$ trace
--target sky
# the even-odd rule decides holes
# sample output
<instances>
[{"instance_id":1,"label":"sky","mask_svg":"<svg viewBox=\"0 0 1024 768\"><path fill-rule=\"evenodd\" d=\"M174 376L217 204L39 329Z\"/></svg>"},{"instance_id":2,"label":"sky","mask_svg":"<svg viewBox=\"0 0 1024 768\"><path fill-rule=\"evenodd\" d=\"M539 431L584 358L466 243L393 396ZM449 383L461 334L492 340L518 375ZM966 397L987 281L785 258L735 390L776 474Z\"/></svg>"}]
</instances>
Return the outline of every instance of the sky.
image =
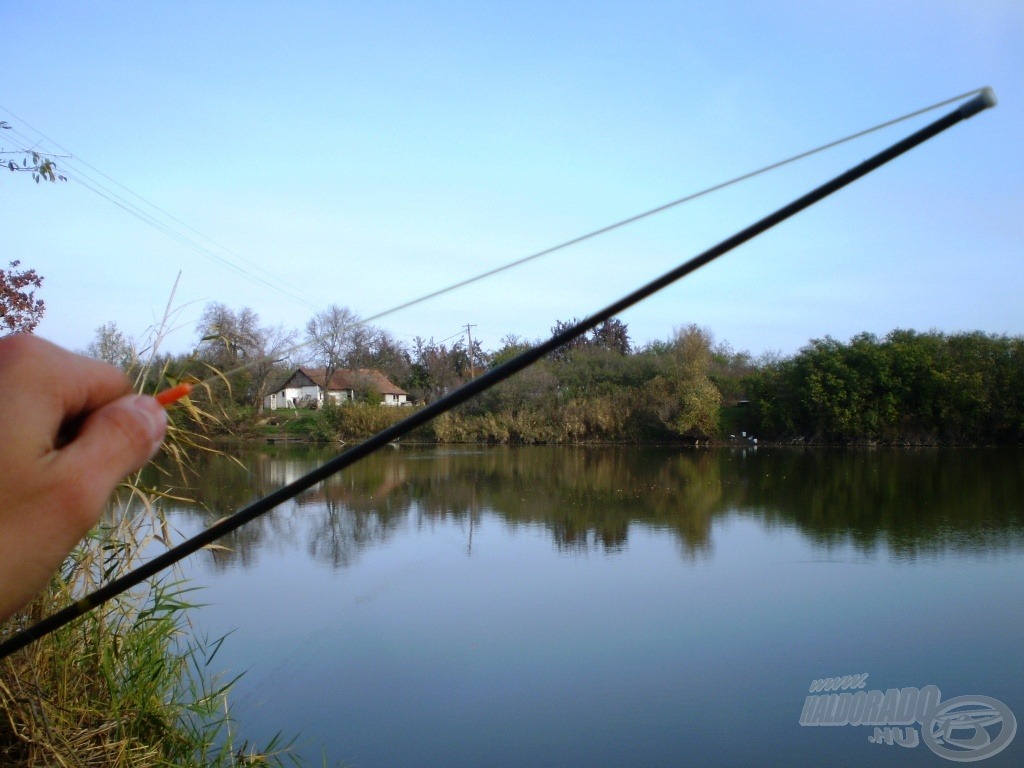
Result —
<instances>
[{"instance_id":1,"label":"sky","mask_svg":"<svg viewBox=\"0 0 1024 768\"><path fill-rule=\"evenodd\" d=\"M739 351L792 353L812 338L905 329L1024 334L1021 267L1024 241L1024 4L1017 0L868 0L859 3L795 2L267 2L84 3L3 0L6 33L0 55L1 148L52 151L71 182L35 185L26 174L0 173L0 207L5 223L1 257L42 274L46 315L36 332L71 349L84 349L108 320L140 340L173 308L165 349L185 352L196 343L195 323L208 302L255 309L264 324L300 329L315 312L336 303L367 317L494 267L806 150L982 86L992 86L1001 102L623 314L634 343L669 338L675 328L696 322ZM376 321L401 339L454 337L467 325L489 350L510 333L529 340L545 337L556 322L591 313L951 109L947 107Z\"/></svg>"}]
</instances>

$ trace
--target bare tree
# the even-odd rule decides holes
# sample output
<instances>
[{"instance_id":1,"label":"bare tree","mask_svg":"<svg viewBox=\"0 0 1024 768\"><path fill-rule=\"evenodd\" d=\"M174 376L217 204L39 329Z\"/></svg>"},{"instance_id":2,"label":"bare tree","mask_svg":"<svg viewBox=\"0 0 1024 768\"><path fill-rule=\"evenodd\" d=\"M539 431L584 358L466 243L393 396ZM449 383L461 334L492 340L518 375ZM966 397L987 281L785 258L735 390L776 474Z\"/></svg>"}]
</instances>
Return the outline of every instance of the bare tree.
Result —
<instances>
[{"instance_id":1,"label":"bare tree","mask_svg":"<svg viewBox=\"0 0 1024 768\"><path fill-rule=\"evenodd\" d=\"M257 408L257 413L263 413L264 399L268 392L271 380L284 372L283 367L288 361L288 353L295 346L296 332L292 330L286 330L282 325L259 328L258 345L255 351L256 357L251 366L250 396Z\"/></svg>"},{"instance_id":2,"label":"bare tree","mask_svg":"<svg viewBox=\"0 0 1024 768\"><path fill-rule=\"evenodd\" d=\"M359 317L348 308L332 304L329 308L319 313L308 321L305 330L306 340L309 345L309 358L312 363L325 370L325 384L329 385L334 373L346 364L352 350L352 333L359 323Z\"/></svg>"},{"instance_id":3,"label":"bare tree","mask_svg":"<svg viewBox=\"0 0 1024 768\"><path fill-rule=\"evenodd\" d=\"M199 348L199 357L218 370L225 371L259 358L260 344L259 315L248 306L236 311L221 303L210 303L205 308L197 326L197 333L200 337Z\"/></svg>"},{"instance_id":4,"label":"bare tree","mask_svg":"<svg viewBox=\"0 0 1024 768\"><path fill-rule=\"evenodd\" d=\"M114 321L110 321L96 329L94 339L85 350L88 355L127 371L134 365L137 360L136 346L134 340L119 329Z\"/></svg>"},{"instance_id":5,"label":"bare tree","mask_svg":"<svg viewBox=\"0 0 1024 768\"><path fill-rule=\"evenodd\" d=\"M200 339L197 356L203 362L222 373L246 365L246 370L236 377L235 400L256 406L260 412L272 378L281 371L281 366L289 349L294 346L296 333L281 326L261 326L257 313L247 306L235 311L221 303L211 303L205 308L196 329Z\"/></svg>"}]
</instances>

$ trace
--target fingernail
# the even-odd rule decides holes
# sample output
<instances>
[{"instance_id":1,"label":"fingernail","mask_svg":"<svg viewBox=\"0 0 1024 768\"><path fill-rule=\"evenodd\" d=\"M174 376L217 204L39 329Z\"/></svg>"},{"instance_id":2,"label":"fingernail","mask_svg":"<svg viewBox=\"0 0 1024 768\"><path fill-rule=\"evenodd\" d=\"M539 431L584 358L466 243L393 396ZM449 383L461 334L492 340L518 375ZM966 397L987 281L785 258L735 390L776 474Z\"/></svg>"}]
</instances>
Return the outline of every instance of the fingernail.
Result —
<instances>
[{"instance_id":1,"label":"fingernail","mask_svg":"<svg viewBox=\"0 0 1024 768\"><path fill-rule=\"evenodd\" d=\"M151 456L155 455L160 448L166 432L167 420L167 412L153 397L137 395L133 397L131 405L140 417L146 429L147 435L151 442Z\"/></svg>"}]
</instances>

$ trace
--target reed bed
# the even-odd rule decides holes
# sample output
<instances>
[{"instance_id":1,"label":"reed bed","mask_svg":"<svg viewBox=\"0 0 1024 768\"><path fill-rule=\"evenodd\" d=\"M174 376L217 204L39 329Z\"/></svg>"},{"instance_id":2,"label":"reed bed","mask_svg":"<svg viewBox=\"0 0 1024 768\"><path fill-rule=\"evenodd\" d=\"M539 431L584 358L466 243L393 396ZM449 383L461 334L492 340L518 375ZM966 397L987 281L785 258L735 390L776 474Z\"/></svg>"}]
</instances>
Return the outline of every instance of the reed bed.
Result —
<instances>
[{"instance_id":1,"label":"reed bed","mask_svg":"<svg viewBox=\"0 0 1024 768\"><path fill-rule=\"evenodd\" d=\"M114 599L67 626L0 661L0 765L16 768L23 766L59 766L63 768L145 768L161 766L232 766L298 764L289 743L277 736L260 748L236 740L227 697L234 681L220 678L211 664L225 638L198 637L188 620L196 589L175 572L156 577L141 588ZM170 491L139 486L138 477L120 486L99 527L68 558L42 594L0 627L0 637L7 637L86 594L101 583L124 574L147 557L171 545L173 534L161 508ZM172 417L164 450L176 460L177 473L189 473L189 457L198 450L215 451L202 430L219 419L212 409L201 410L194 402L186 402ZM154 378L142 367L137 381ZM162 370L159 381L175 381ZM175 483L167 476L166 489Z\"/></svg>"}]
</instances>

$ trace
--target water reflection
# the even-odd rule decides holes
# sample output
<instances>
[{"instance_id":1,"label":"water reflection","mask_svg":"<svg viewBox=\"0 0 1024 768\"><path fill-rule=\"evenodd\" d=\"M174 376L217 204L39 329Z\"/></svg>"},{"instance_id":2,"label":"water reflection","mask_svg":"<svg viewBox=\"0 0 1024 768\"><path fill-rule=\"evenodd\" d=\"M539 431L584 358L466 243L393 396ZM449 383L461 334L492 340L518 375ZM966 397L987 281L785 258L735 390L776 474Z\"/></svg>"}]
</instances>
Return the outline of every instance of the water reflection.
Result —
<instances>
[{"instance_id":1,"label":"water reflection","mask_svg":"<svg viewBox=\"0 0 1024 768\"><path fill-rule=\"evenodd\" d=\"M631 526L647 526L672 533L685 560L705 557L712 551L714 522L731 514L753 517L766 526L791 526L823 547L851 544L867 555L883 545L897 558L936 556L948 550L990 552L1004 548L1019 548L1024 540L1024 452L1017 450L917 450L895 451L809 450L720 450L686 451L663 449L534 447L530 448L446 449L407 448L374 455L227 537L215 557L216 567L251 566L262 550L300 549L333 568L346 568L365 547L383 544L410 519L418 526L454 519L468 532L467 551L471 553L473 524L485 513L497 514L509 527L536 526L548 532L557 549L567 553L616 552L628 546ZM331 454L307 447L248 450L238 457L242 465L215 456L200 457L197 476L185 492L198 503L175 510L197 524L206 524L299 477Z\"/></svg>"}]
</instances>

